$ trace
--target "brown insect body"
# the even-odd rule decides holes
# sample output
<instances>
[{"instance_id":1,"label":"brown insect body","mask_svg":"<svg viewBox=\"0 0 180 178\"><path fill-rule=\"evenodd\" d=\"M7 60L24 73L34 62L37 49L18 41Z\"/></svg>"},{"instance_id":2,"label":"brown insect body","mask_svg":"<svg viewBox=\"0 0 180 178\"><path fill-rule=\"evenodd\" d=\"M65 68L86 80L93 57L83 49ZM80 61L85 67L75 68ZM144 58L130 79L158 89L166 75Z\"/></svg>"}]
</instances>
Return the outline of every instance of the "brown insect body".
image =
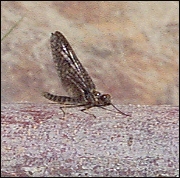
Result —
<instances>
[{"instance_id":1,"label":"brown insect body","mask_svg":"<svg viewBox=\"0 0 180 178\"><path fill-rule=\"evenodd\" d=\"M61 80L63 86L69 96L57 96L44 91L43 96L52 101L57 102L63 105L68 106L83 106L86 108L83 110L93 107L97 106L98 107L104 106L111 105L115 108L122 114L128 116L130 116L122 112L115 107L111 102L111 98L109 94L101 94L100 92L96 91L95 85L85 69L84 68L78 59L76 55L70 45L66 39L60 32L56 31L53 35L53 32L50 40L53 58L59 76Z\"/></svg>"}]
</instances>

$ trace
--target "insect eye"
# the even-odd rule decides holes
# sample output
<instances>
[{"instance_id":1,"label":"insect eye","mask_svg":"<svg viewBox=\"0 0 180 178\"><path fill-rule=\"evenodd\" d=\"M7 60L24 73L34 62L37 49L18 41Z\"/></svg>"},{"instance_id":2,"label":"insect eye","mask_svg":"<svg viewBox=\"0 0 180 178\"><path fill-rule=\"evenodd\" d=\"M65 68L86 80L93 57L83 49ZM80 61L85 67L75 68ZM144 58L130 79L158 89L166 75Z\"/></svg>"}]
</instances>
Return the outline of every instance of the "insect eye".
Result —
<instances>
[{"instance_id":1,"label":"insect eye","mask_svg":"<svg viewBox=\"0 0 180 178\"><path fill-rule=\"evenodd\" d=\"M105 94L101 96L101 99L107 103L111 103L111 96L109 94Z\"/></svg>"},{"instance_id":2,"label":"insect eye","mask_svg":"<svg viewBox=\"0 0 180 178\"><path fill-rule=\"evenodd\" d=\"M101 93L97 91L93 91L94 95L96 96L100 96L101 94Z\"/></svg>"},{"instance_id":3,"label":"insect eye","mask_svg":"<svg viewBox=\"0 0 180 178\"><path fill-rule=\"evenodd\" d=\"M101 94L102 93L98 92L97 91L96 96L100 96Z\"/></svg>"}]
</instances>

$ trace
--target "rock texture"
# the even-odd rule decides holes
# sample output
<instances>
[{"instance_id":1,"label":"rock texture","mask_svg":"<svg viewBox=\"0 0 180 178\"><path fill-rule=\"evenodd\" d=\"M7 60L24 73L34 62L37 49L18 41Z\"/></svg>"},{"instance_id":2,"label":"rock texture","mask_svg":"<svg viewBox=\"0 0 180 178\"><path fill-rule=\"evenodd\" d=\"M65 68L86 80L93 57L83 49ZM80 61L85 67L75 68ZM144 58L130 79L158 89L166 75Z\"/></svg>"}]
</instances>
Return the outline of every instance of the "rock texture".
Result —
<instances>
[{"instance_id":1,"label":"rock texture","mask_svg":"<svg viewBox=\"0 0 180 178\"><path fill-rule=\"evenodd\" d=\"M83 113L76 108L66 109L66 116L62 119L62 113L57 104L46 104L42 105L34 104L3 104L1 118L2 122L1 127L1 176L20 177L57 177L62 176L97 177L160 177L179 177L179 129L178 125L179 113L179 108L170 106L116 106L123 111L133 116L129 117L97 108L93 108L88 111L91 114ZM91 115L93 114L97 117L95 118Z\"/></svg>"}]
</instances>

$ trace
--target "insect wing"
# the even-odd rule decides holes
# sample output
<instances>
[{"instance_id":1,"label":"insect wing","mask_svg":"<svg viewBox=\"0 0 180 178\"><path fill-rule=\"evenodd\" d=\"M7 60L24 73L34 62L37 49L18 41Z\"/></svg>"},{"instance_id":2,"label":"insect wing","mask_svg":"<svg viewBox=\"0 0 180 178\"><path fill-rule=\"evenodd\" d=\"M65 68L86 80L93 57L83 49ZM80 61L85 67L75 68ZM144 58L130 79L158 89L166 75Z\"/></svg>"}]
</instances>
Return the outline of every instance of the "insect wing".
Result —
<instances>
[{"instance_id":1,"label":"insect wing","mask_svg":"<svg viewBox=\"0 0 180 178\"><path fill-rule=\"evenodd\" d=\"M96 88L92 80L89 76L87 72L82 65L78 59L76 55L70 45L66 39L61 33L56 31L51 37L51 45L53 57L54 62L55 62L59 77L61 78L63 87L67 90L67 93L71 96L75 97L79 97L84 95L84 92L89 91Z\"/></svg>"}]
</instances>

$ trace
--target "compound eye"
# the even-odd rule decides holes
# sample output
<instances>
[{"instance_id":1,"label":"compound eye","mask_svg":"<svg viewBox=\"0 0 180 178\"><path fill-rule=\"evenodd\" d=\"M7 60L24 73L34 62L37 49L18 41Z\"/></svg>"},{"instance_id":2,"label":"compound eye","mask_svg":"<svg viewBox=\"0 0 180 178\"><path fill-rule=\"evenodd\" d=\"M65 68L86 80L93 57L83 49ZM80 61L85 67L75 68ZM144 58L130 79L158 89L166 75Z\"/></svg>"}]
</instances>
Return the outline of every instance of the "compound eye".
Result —
<instances>
[{"instance_id":1,"label":"compound eye","mask_svg":"<svg viewBox=\"0 0 180 178\"><path fill-rule=\"evenodd\" d=\"M111 103L111 96L109 94L105 94L101 96L101 99L106 103Z\"/></svg>"},{"instance_id":2,"label":"compound eye","mask_svg":"<svg viewBox=\"0 0 180 178\"><path fill-rule=\"evenodd\" d=\"M100 92L96 91L94 91L94 95L96 96L100 96L102 94Z\"/></svg>"},{"instance_id":3,"label":"compound eye","mask_svg":"<svg viewBox=\"0 0 180 178\"><path fill-rule=\"evenodd\" d=\"M110 99L111 98L109 94L105 94L101 96L105 99Z\"/></svg>"}]
</instances>

